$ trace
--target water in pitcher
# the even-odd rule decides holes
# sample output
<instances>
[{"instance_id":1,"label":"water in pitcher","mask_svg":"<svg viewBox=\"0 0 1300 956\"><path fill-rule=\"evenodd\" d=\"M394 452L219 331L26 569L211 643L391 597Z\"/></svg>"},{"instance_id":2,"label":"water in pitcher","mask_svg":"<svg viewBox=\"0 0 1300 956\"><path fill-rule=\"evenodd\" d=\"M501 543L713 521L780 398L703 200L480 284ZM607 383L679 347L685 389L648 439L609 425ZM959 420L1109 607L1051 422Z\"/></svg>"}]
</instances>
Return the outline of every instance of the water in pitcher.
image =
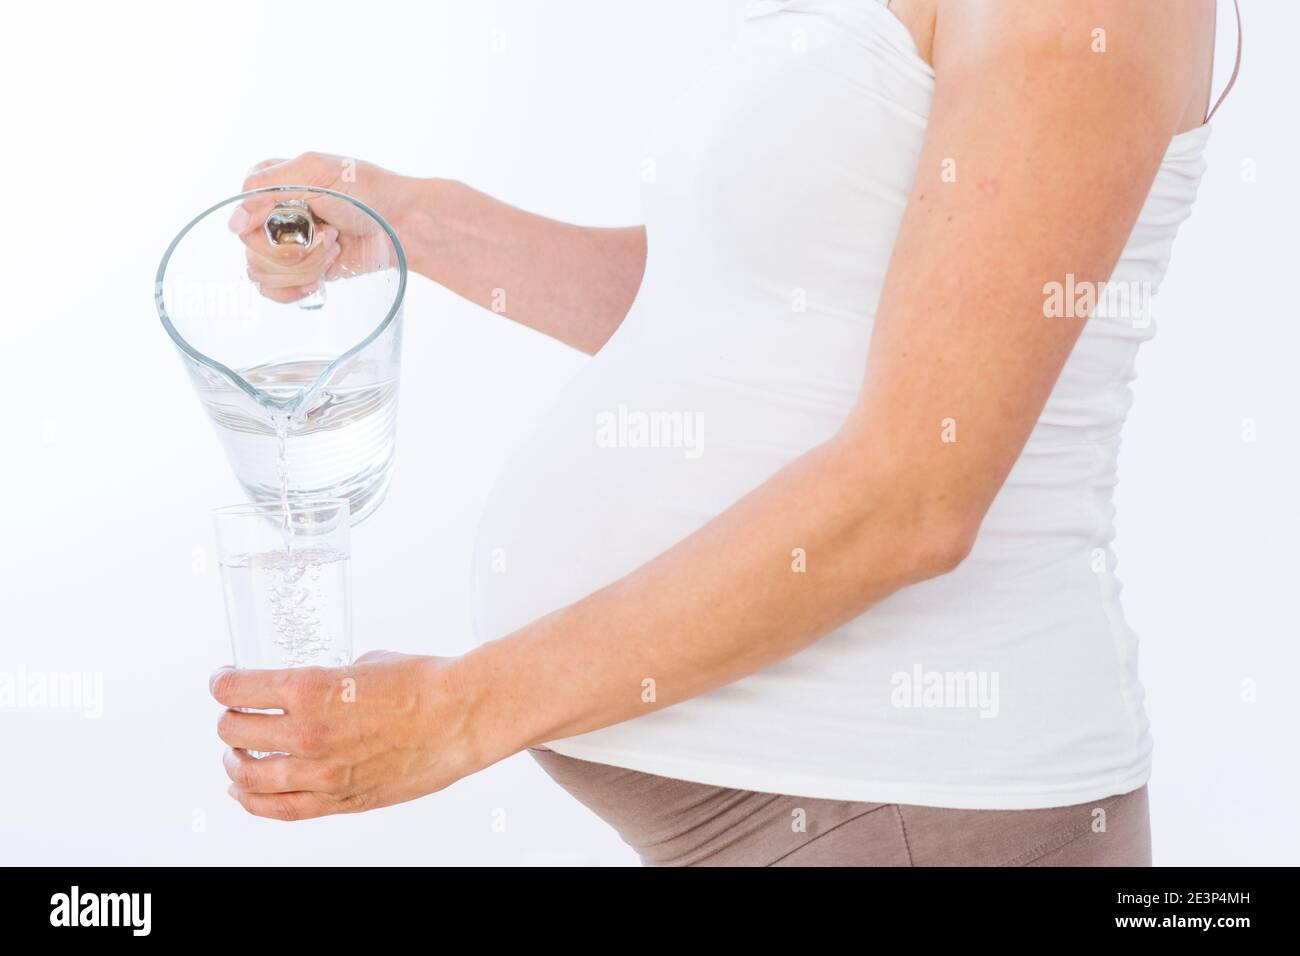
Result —
<instances>
[{"instance_id":1,"label":"water in pitcher","mask_svg":"<svg viewBox=\"0 0 1300 956\"><path fill-rule=\"evenodd\" d=\"M223 378L212 376L199 385L200 401L216 425L241 485L253 501L280 501L286 510L291 499L348 497L354 523L370 513L384 497L394 464L396 428L397 382L391 379L351 386L344 368L293 412L272 412L253 401ZM248 384L275 399L289 399L311 385L330 363L322 358L268 364L238 371Z\"/></svg>"},{"instance_id":2,"label":"water in pitcher","mask_svg":"<svg viewBox=\"0 0 1300 956\"><path fill-rule=\"evenodd\" d=\"M210 207L181 229L164 254L155 279L155 304L164 329L171 338L226 451L239 483L252 502L282 504L337 497L348 499L351 524L359 523L383 502L393 471L403 302L408 268L397 236L378 214L344 192L288 184L245 192ZM248 275L249 244L312 246L317 240L317 226L332 216L347 217L357 238L348 249L347 267L328 281L328 295L281 303ZM235 235L228 226L235 205L263 216L263 232Z\"/></svg>"}]
</instances>

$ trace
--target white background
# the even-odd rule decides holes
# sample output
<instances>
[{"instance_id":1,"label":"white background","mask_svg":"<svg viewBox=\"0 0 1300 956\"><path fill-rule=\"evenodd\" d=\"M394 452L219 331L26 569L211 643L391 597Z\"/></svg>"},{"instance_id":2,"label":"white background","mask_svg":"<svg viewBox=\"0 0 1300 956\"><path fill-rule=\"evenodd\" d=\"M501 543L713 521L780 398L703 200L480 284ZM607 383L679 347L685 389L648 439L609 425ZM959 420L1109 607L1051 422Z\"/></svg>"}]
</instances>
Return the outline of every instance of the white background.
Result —
<instances>
[{"instance_id":1,"label":"white background","mask_svg":"<svg viewBox=\"0 0 1300 956\"><path fill-rule=\"evenodd\" d=\"M287 825L248 817L226 794L207 674L229 658L207 512L240 494L153 310L152 279L165 244L193 214L235 191L256 160L314 149L361 157L409 174L454 176L524 208L591 225L636 223L643 136L656 117L726 45L740 8L727 0L269 4L224 2L195 5L25 4L7 12L0 47L4 102L0 449L0 671L102 673L104 716L92 720L73 710L0 708L0 863L635 863L632 852L521 755L418 802L369 814ZM1151 798L1157 864L1297 863L1300 851L1296 717L1300 504L1300 391L1292 284L1297 266L1293 49L1300 8L1283 0L1245 0L1247 48L1243 78L1216 121L1199 205L1182 232L1157 311L1159 335L1145 348L1121 465L1117 548L1128 616L1139 635L1157 750ZM531 417L583 358L414 277L408 299L397 474L388 503L354 533L357 652L379 647L451 656L471 646L466 582L473 527L494 472Z\"/></svg>"}]
</instances>

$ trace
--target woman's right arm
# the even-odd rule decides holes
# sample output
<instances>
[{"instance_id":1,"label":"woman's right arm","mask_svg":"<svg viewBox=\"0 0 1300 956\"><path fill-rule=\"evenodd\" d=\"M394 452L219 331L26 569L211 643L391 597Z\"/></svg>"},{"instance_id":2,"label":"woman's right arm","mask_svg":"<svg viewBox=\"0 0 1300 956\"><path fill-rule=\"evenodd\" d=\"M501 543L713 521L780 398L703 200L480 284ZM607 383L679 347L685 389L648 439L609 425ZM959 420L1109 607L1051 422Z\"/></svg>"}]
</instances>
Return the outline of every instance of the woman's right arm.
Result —
<instances>
[{"instance_id":1,"label":"woman's right arm","mask_svg":"<svg viewBox=\"0 0 1300 956\"><path fill-rule=\"evenodd\" d=\"M403 242L411 237L411 263L416 270L467 299L592 355L600 349L623 321L641 283L646 255L645 227L595 228L563 223L517 209L453 180L412 180L414 197L403 219Z\"/></svg>"},{"instance_id":2,"label":"woman's right arm","mask_svg":"<svg viewBox=\"0 0 1300 956\"><path fill-rule=\"evenodd\" d=\"M375 209L393 226L403 244L411 268L471 301L587 353L596 353L624 320L642 280L647 245L644 227L596 228L563 223L517 209L453 180L404 177L362 161L308 152L292 160L261 162L246 179L244 190L285 183L319 186L350 194ZM337 260L346 260L350 237L345 215L336 224L325 207L316 213L337 228L320 230L322 248L305 257L290 248L280 262L250 255L250 275L266 287L310 287ZM256 235L257 221L235 220L231 227L242 234ZM334 241L343 248L331 255Z\"/></svg>"}]
</instances>

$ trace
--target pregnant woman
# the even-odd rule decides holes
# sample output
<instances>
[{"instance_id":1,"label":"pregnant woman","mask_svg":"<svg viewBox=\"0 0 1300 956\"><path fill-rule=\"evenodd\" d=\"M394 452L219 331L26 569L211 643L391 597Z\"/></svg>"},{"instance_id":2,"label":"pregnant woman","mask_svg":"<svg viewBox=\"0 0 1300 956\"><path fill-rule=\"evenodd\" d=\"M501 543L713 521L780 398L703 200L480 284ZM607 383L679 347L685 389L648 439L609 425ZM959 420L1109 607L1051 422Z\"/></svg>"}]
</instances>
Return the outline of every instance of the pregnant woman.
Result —
<instances>
[{"instance_id":1,"label":"pregnant woman","mask_svg":"<svg viewBox=\"0 0 1300 956\"><path fill-rule=\"evenodd\" d=\"M244 187L302 183L352 192L392 222L416 271L485 306L509 317L594 356L537 423L499 480L481 524L474 571L480 647L455 659L372 653L344 670L217 672L212 692L227 707L283 708L280 717L227 710L219 720L232 794L250 813L287 820L363 810L421 797L525 748L558 783L615 827L648 864L1146 865L1151 861L1146 791L1152 748L1137 669L1137 640L1122 614L1111 543L1117 455L1138 346L1153 334L1148 306L1204 172L1217 14L1212 0L794 0L751 4L732 50L665 117L643 168L645 227L598 229L558 223L512 208L454 181L410 178L321 153L260 164ZM369 236L342 216L305 255L272 260L250 251L250 269L267 295L297 299L357 259ZM236 233L255 236L260 220L253 206L231 220ZM244 749L290 754L255 761Z\"/></svg>"}]
</instances>

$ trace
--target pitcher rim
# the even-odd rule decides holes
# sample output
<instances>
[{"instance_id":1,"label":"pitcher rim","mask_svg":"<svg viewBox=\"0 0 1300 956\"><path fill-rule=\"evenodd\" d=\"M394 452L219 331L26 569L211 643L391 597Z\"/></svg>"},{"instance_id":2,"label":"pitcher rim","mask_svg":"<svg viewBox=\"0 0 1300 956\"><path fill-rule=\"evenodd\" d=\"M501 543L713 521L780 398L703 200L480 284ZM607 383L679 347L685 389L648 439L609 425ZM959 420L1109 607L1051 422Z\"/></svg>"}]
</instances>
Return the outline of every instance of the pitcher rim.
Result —
<instances>
[{"instance_id":1,"label":"pitcher rim","mask_svg":"<svg viewBox=\"0 0 1300 956\"><path fill-rule=\"evenodd\" d=\"M330 362L307 388L298 393L300 397L311 393L330 377L339 365L359 353L387 329L396 318L403 304L407 285L408 267L404 249L396 233L382 215L357 198L339 191L318 186L286 184L262 187L237 194L214 204L193 218L177 233L164 252L155 279L155 306L165 330L175 345L195 361L224 375L256 402L265 406L265 396L248 384L242 375L196 349L175 329L163 301L163 282L170 259L179 244L192 228L219 209L254 195L275 192L291 192L323 194L347 201L372 218L385 232L396 251L399 271L398 287L389 311L382 321L358 343L345 351Z\"/></svg>"}]
</instances>

